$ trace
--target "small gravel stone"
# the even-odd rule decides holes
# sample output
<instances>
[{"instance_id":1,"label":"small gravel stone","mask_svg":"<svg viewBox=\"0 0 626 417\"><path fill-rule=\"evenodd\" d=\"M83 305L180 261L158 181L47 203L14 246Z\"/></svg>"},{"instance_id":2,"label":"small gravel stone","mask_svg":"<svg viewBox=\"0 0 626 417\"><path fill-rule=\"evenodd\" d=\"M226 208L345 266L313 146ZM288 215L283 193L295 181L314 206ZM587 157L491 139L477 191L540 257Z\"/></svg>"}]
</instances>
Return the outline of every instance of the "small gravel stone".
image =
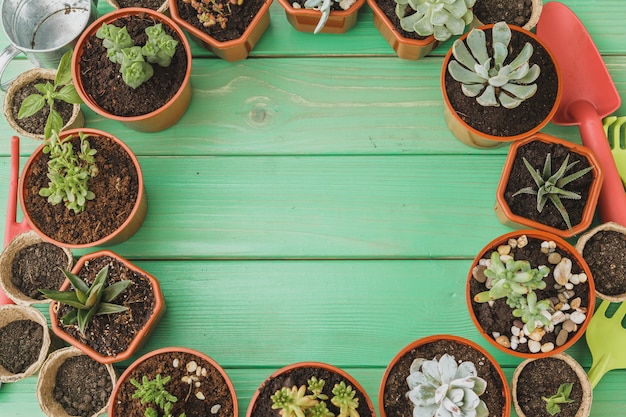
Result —
<instances>
[{"instance_id":1,"label":"small gravel stone","mask_svg":"<svg viewBox=\"0 0 626 417\"><path fill-rule=\"evenodd\" d=\"M528 335L528 338L535 341L541 341L544 336L546 332L543 328L536 328L535 330Z\"/></svg>"},{"instance_id":2,"label":"small gravel stone","mask_svg":"<svg viewBox=\"0 0 626 417\"><path fill-rule=\"evenodd\" d=\"M551 351L554 350L555 345L551 342L549 342L542 345L541 346L541 352L546 353Z\"/></svg>"},{"instance_id":3,"label":"small gravel stone","mask_svg":"<svg viewBox=\"0 0 626 417\"><path fill-rule=\"evenodd\" d=\"M560 254L557 252L552 252L548 257L548 262L551 264L556 265L560 262L562 258Z\"/></svg>"},{"instance_id":4,"label":"small gravel stone","mask_svg":"<svg viewBox=\"0 0 626 417\"><path fill-rule=\"evenodd\" d=\"M475 280L480 283L484 283L488 279L487 278L484 273L486 266L480 265L478 265L474 267L472 271L472 275Z\"/></svg>"},{"instance_id":5,"label":"small gravel stone","mask_svg":"<svg viewBox=\"0 0 626 417\"><path fill-rule=\"evenodd\" d=\"M212 415L213 414L217 414L219 411L221 407L220 403L212 406L210 411Z\"/></svg>"},{"instance_id":6,"label":"small gravel stone","mask_svg":"<svg viewBox=\"0 0 626 417\"><path fill-rule=\"evenodd\" d=\"M585 273L581 273L577 276L579 276L579 281L580 283L584 283L586 282L588 277L587 277Z\"/></svg>"},{"instance_id":7,"label":"small gravel stone","mask_svg":"<svg viewBox=\"0 0 626 417\"><path fill-rule=\"evenodd\" d=\"M500 345L506 348L510 348L511 344L509 338L503 335L496 337L496 342Z\"/></svg>"},{"instance_id":8,"label":"small gravel stone","mask_svg":"<svg viewBox=\"0 0 626 417\"><path fill-rule=\"evenodd\" d=\"M501 255L509 255L511 251L511 246L507 245L500 245L499 247L498 245L497 252Z\"/></svg>"},{"instance_id":9,"label":"small gravel stone","mask_svg":"<svg viewBox=\"0 0 626 417\"><path fill-rule=\"evenodd\" d=\"M174 368L178 368L179 364L179 359L175 358L177 359L174 359L172 364Z\"/></svg>"},{"instance_id":10,"label":"small gravel stone","mask_svg":"<svg viewBox=\"0 0 626 417\"><path fill-rule=\"evenodd\" d=\"M205 398L204 394L202 392L198 391L195 395L199 400L204 400Z\"/></svg>"},{"instance_id":11,"label":"small gravel stone","mask_svg":"<svg viewBox=\"0 0 626 417\"><path fill-rule=\"evenodd\" d=\"M513 326L511 328L511 333L516 337L520 335L521 329L519 327Z\"/></svg>"},{"instance_id":12,"label":"small gravel stone","mask_svg":"<svg viewBox=\"0 0 626 417\"><path fill-rule=\"evenodd\" d=\"M564 321L562 327L562 329L568 332L569 333L576 331L578 327L572 320L568 319L569 320Z\"/></svg>"},{"instance_id":13,"label":"small gravel stone","mask_svg":"<svg viewBox=\"0 0 626 417\"><path fill-rule=\"evenodd\" d=\"M574 285L578 285L580 282L579 274L573 274L570 278L570 283L572 283Z\"/></svg>"},{"instance_id":14,"label":"small gravel stone","mask_svg":"<svg viewBox=\"0 0 626 417\"><path fill-rule=\"evenodd\" d=\"M529 340L528 343L528 347L531 353L537 353L541 351L541 343L537 342L539 341Z\"/></svg>"},{"instance_id":15,"label":"small gravel stone","mask_svg":"<svg viewBox=\"0 0 626 417\"><path fill-rule=\"evenodd\" d=\"M186 367L187 371L191 373L195 372L198 366L196 362L195 361L191 361L187 363Z\"/></svg>"},{"instance_id":16,"label":"small gravel stone","mask_svg":"<svg viewBox=\"0 0 626 417\"><path fill-rule=\"evenodd\" d=\"M570 319L573 323L577 324L581 324L585 321L586 317L586 314L582 313L583 312L577 310L577 311L572 312L570 315Z\"/></svg>"},{"instance_id":17,"label":"small gravel stone","mask_svg":"<svg viewBox=\"0 0 626 417\"><path fill-rule=\"evenodd\" d=\"M509 239L507 243L508 243L508 245L512 248L516 248L517 246L517 240L512 238L510 239Z\"/></svg>"},{"instance_id":18,"label":"small gravel stone","mask_svg":"<svg viewBox=\"0 0 626 417\"><path fill-rule=\"evenodd\" d=\"M565 344L567 342L569 335L569 334L566 330L562 329L558 334L556 340L556 344L557 346L561 346Z\"/></svg>"},{"instance_id":19,"label":"small gravel stone","mask_svg":"<svg viewBox=\"0 0 626 417\"><path fill-rule=\"evenodd\" d=\"M556 265L553 271L554 279L558 284L563 286L567 284L572 274L571 272L572 264L571 260L567 258L562 258L560 262Z\"/></svg>"},{"instance_id":20,"label":"small gravel stone","mask_svg":"<svg viewBox=\"0 0 626 417\"><path fill-rule=\"evenodd\" d=\"M521 235L517 240L517 247L521 248L525 247L528 243L528 239L526 235Z\"/></svg>"}]
</instances>

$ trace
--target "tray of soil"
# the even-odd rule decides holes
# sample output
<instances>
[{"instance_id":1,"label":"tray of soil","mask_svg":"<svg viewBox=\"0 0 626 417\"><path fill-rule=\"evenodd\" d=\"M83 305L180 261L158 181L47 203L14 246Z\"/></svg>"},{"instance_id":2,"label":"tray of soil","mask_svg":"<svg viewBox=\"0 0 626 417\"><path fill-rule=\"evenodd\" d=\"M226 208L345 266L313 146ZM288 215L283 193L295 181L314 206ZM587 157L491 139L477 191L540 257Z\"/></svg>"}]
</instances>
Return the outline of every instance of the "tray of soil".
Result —
<instances>
[{"instance_id":1,"label":"tray of soil","mask_svg":"<svg viewBox=\"0 0 626 417\"><path fill-rule=\"evenodd\" d=\"M375 417L374 407L366 392L358 382L347 373L341 369L328 364L317 362L300 362L283 367L272 374L258 387L254 394L247 409L246 417L278 417L286 415L302 415L298 413L317 413L328 417L357 415L361 417Z\"/></svg>"},{"instance_id":2,"label":"tray of soil","mask_svg":"<svg viewBox=\"0 0 626 417\"><path fill-rule=\"evenodd\" d=\"M179 347L169 347L150 352L133 362L120 377L114 389L108 412L108 417L143 417L149 415L164 415L194 417L238 417L238 408L235 390L228 376L219 364L207 355L191 349ZM156 395L165 399L157 405L153 400Z\"/></svg>"},{"instance_id":3,"label":"tray of soil","mask_svg":"<svg viewBox=\"0 0 626 417\"><path fill-rule=\"evenodd\" d=\"M478 0L474 6L473 10L474 16L473 27L479 27L488 24L494 24L504 20L507 24L518 26L530 31L535 27L539 20L543 6L543 0Z\"/></svg>"},{"instance_id":4,"label":"tray of soil","mask_svg":"<svg viewBox=\"0 0 626 417\"><path fill-rule=\"evenodd\" d=\"M485 349L469 340L454 335L433 335L415 341L403 348L392 360L387 367L382 379L379 392L379 408L381 417L402 417L446 415L463 415L508 417L511 409L510 394L507 381L500 367ZM461 386L463 395L459 396Z\"/></svg>"},{"instance_id":5,"label":"tray of soil","mask_svg":"<svg viewBox=\"0 0 626 417\"><path fill-rule=\"evenodd\" d=\"M484 247L474 260L468 274L466 292L468 309L473 322L482 335L494 346L504 352L515 356L527 358L547 357L562 352L574 344L582 335L591 319L595 304L595 290L591 271L583 258L569 243L555 235L537 230L522 230L501 235Z\"/></svg>"}]
</instances>

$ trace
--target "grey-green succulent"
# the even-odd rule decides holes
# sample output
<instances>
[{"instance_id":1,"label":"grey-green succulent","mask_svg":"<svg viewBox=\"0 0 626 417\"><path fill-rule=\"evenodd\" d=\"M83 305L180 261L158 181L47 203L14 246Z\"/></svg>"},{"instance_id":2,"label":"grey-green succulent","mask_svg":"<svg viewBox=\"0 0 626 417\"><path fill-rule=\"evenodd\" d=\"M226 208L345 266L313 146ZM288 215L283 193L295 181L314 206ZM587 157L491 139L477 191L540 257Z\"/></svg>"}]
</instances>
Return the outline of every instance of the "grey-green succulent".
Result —
<instances>
[{"instance_id":1,"label":"grey-green succulent","mask_svg":"<svg viewBox=\"0 0 626 417\"><path fill-rule=\"evenodd\" d=\"M435 357L432 361L421 357L414 360L410 368L410 374L407 378L409 390L406 395L414 405L414 417L452 416L457 417L487 417L489 412L484 401L479 398L485 392L487 384L485 380L478 377L476 367L472 362L466 361L458 364L453 356L444 353L438 361Z\"/></svg>"},{"instance_id":2,"label":"grey-green succulent","mask_svg":"<svg viewBox=\"0 0 626 417\"><path fill-rule=\"evenodd\" d=\"M540 67L536 64L530 65L529 61L533 53L533 47L528 41L517 56L505 65L509 52L509 45L511 38L511 30L505 22L497 22L492 29L492 50L489 54L485 33L480 29L474 29L467 35L467 45L460 39L453 42L452 53L455 59L449 62L448 71L455 80L461 83L461 87L464 94L469 97L476 97L477 102L483 106L502 106L509 109L517 107L525 100L533 96L537 90L535 82L540 74Z\"/></svg>"},{"instance_id":3,"label":"grey-green succulent","mask_svg":"<svg viewBox=\"0 0 626 417\"><path fill-rule=\"evenodd\" d=\"M318 10L322 13L319 22L314 30L314 34L317 34L325 25L330 15L331 10L334 3L336 3L340 6L342 10L346 10L350 8L357 0L306 0L304 6L305 8ZM295 7L299 7L299 3L296 2L292 4Z\"/></svg>"},{"instance_id":4,"label":"grey-green succulent","mask_svg":"<svg viewBox=\"0 0 626 417\"><path fill-rule=\"evenodd\" d=\"M396 14L400 19L401 27L408 32L414 32L421 36L427 36L434 35L435 39L442 41L449 39L453 35L460 35L464 32L466 25L470 23L473 19L473 14L471 9L477 0L396 0Z\"/></svg>"}]
</instances>

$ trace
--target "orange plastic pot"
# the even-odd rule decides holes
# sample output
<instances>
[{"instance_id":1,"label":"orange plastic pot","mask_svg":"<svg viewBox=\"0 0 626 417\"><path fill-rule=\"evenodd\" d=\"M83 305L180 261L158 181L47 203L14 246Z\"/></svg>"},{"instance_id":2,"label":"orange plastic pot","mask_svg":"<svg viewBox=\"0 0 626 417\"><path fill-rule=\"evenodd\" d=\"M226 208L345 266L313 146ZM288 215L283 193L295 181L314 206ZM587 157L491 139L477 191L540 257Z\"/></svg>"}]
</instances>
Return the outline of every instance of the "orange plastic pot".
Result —
<instances>
[{"instance_id":1,"label":"orange plastic pot","mask_svg":"<svg viewBox=\"0 0 626 417\"><path fill-rule=\"evenodd\" d=\"M531 0L531 4L530 7L531 11L530 16L528 20L522 27L523 29L531 31L537 24L539 20L543 6L543 0ZM470 25L470 27L478 27L483 26L487 24L497 23L498 21L503 20L502 18L497 20L485 22L480 21L474 13L473 20ZM508 20L507 24L515 24Z\"/></svg>"},{"instance_id":2,"label":"orange plastic pot","mask_svg":"<svg viewBox=\"0 0 626 417\"><path fill-rule=\"evenodd\" d=\"M184 33L175 22L164 14L150 9L142 8L122 8L106 14L94 21L83 33L77 42L72 60L72 75L77 92L88 107L98 114L108 119L120 121L132 129L143 132L156 132L169 128L178 122L190 104L192 92L190 79L192 63L191 47ZM185 51L187 59L187 66L184 79L178 92L162 107L147 114L136 116L120 116L110 113L99 106L85 89L82 80L79 62L83 52L85 42L94 36L103 23L111 24L120 18L137 15L145 15L171 28L177 35Z\"/></svg>"},{"instance_id":3,"label":"orange plastic pot","mask_svg":"<svg viewBox=\"0 0 626 417\"><path fill-rule=\"evenodd\" d=\"M551 356L561 353L576 343L584 333L591 319L595 305L596 293L592 274L587 264L582 256L573 246L563 239L551 233L539 230L532 230L528 229L511 232L500 236L488 243L478 254L474 259L469 270L466 283L466 301L471 319L479 332L492 346L505 353L522 358L539 358ZM499 246L508 244L509 239L516 239L525 234L530 239L538 239L542 241L554 241L559 249L565 251L573 265L578 265L587 276L588 290L588 298L586 319L580 324L575 332L564 344L546 352L529 353L517 351L499 344L494 338L492 334L487 332L480 323L472 306L474 302L470 287L473 276L473 269L486 254L496 251ZM551 273L555 266L550 265ZM510 329L502 329L507 332ZM537 265L530 265L536 268Z\"/></svg>"},{"instance_id":4,"label":"orange plastic pot","mask_svg":"<svg viewBox=\"0 0 626 417\"><path fill-rule=\"evenodd\" d=\"M498 376L498 382L502 385L501 396L504 400L504 405L502 411L489 410L489 415L497 417L509 417L511 406L511 396L507 380L501 368L492 356L483 348L477 344L467 339L458 336L450 335L431 335L415 341L411 343L398 352L388 365L383 375L379 391L378 404L381 417L397 417L392 415L388 415L385 410L385 402L387 386L387 382L394 371L396 371L400 361L407 355L411 355L413 351L427 345L437 342L443 342L451 344L464 345L478 352L487 359L491 368L495 369ZM406 400L408 404L412 407L410 400L404 394L409 390L407 385L406 391L399 393L393 393L393 396L401 401ZM410 364L416 357L408 361L408 365L401 371L406 373L403 380L410 374ZM457 362L463 360L463 358L455 357ZM489 382L486 388L490 389ZM480 372L477 376L481 377Z\"/></svg>"},{"instance_id":5,"label":"orange plastic pot","mask_svg":"<svg viewBox=\"0 0 626 417\"><path fill-rule=\"evenodd\" d=\"M134 207L126 220L112 233L96 241L82 244L78 244L71 242L60 242L45 234L41 229L34 221L31 214L24 203L29 191L26 186L26 179L31 173L35 162L42 156L44 144L42 144L31 154L24 167L22 173L22 180L19 189L19 201L25 220L30 227L45 240L56 245L56 246L77 249L88 248L107 244L110 245L122 242L130 238L140 227L144 221L147 210L147 196L145 192L142 172L138 160L130 148L118 138L106 132L95 129L75 129L64 131L59 135L62 140L68 136L75 135L82 132L90 136L100 136L109 138L125 151L131 159L137 173L138 181L138 194Z\"/></svg>"},{"instance_id":6,"label":"orange plastic pot","mask_svg":"<svg viewBox=\"0 0 626 417\"><path fill-rule=\"evenodd\" d=\"M559 138L540 133L535 133L529 138L512 143L507 156L496 193L496 201L494 209L498 220L503 224L510 227L520 229L529 228L547 231L561 237L568 238L579 234L587 229L593 220L603 180L603 170L596 156L590 149ZM570 152L579 154L585 157L593 168L592 173L594 180L590 187L581 222L572 226L572 229L559 229L531 219L520 216L512 212L505 199L505 193L515 159L519 148L533 141L558 144L569 149ZM536 196L526 195L535 200Z\"/></svg>"},{"instance_id":7,"label":"orange plastic pot","mask_svg":"<svg viewBox=\"0 0 626 417\"><path fill-rule=\"evenodd\" d=\"M512 136L502 136L494 135L479 131L471 126L460 117L450 101L446 91L446 77L448 69L448 65L452 57L452 47L447 53L443 62L440 80L444 102L444 117L448 127L457 139L467 145L478 148L492 148L501 146L507 143L527 138L540 130L552 119L558 108L562 95L562 85L560 72L558 64L554 56L545 43L541 40L533 33L519 27L509 25L511 32L519 32L539 43L548 53L554 66L559 80L555 99L550 110L547 114L546 117L529 130ZM494 24L490 24L481 27L480 30L490 30ZM458 39L464 42L471 31L462 36ZM477 102L475 106L480 106ZM541 94L540 90L537 94Z\"/></svg>"},{"instance_id":8,"label":"orange plastic pot","mask_svg":"<svg viewBox=\"0 0 626 417\"><path fill-rule=\"evenodd\" d=\"M400 58L410 60L418 60L426 55L440 44L432 35L422 40L413 39L407 38L401 35L382 10L378 5L375 0L367 0L368 4L371 8L373 12L373 19L375 25L385 39Z\"/></svg>"},{"instance_id":9,"label":"orange plastic pot","mask_svg":"<svg viewBox=\"0 0 626 417\"><path fill-rule=\"evenodd\" d=\"M95 259L102 257L110 257L120 262L127 268L134 271L139 274L144 276L149 280L155 301L153 311L143 327L134 335L132 341L124 351L112 356L106 355L98 352L88 345L76 339L64 330L59 324L57 312L59 308L58 302L54 301L50 303L49 311L51 326L53 333L73 346L79 349L96 361L100 363L107 364L114 363L130 359L133 354L142 346L149 337L165 312L166 306L159 282L155 277L114 252L107 250L102 250L85 255L81 257L73 268L72 273L78 275L85 264ZM71 283L67 279L59 291L67 291L70 287Z\"/></svg>"},{"instance_id":10,"label":"orange plastic pot","mask_svg":"<svg viewBox=\"0 0 626 417\"><path fill-rule=\"evenodd\" d=\"M298 362L284 367L271 374L256 390L251 399L246 413L246 417L253 417L256 405L262 390L269 382L286 374L293 370L300 368L318 368L340 375L345 381L346 385L351 385L358 393L362 394L364 398L359 398L359 404L365 402L367 407L371 413L372 417L376 416L374 407L367 393L357 381L345 371L335 366L329 364L318 362ZM287 388L290 388L294 385L306 385L306 382L298 384L292 381ZM268 394L266 400L271 400Z\"/></svg>"},{"instance_id":11,"label":"orange plastic pot","mask_svg":"<svg viewBox=\"0 0 626 417\"><path fill-rule=\"evenodd\" d=\"M332 10L329 15L328 19L324 26L318 33L340 34L344 33L353 27L357 20L358 14L358 10L365 4L365 0L358 0L346 10ZM296 30L303 32L314 32L321 17L321 12L317 10L301 8L299 9L294 8L289 0L278 0L279 4L285 9L287 20Z\"/></svg>"},{"instance_id":12,"label":"orange plastic pot","mask_svg":"<svg viewBox=\"0 0 626 417\"><path fill-rule=\"evenodd\" d=\"M191 355L209 363L212 367L216 369L223 378L231 395L233 404L233 414L225 415L222 410L218 415L226 417L238 417L238 403L235 389L229 377L222 367L213 359L204 353L191 349L183 347L167 347L154 350L142 356L136 360L122 373L114 387L108 409L108 417L128 417L122 416L118 410L120 402L120 392L125 385L130 385L129 379L134 371L143 363L150 359L155 358L168 353L183 353ZM206 397L209 398L210 394L206 394ZM163 378L167 375L161 375Z\"/></svg>"},{"instance_id":13,"label":"orange plastic pot","mask_svg":"<svg viewBox=\"0 0 626 417\"><path fill-rule=\"evenodd\" d=\"M266 0L248 27L244 32L240 38L222 42L218 41L206 33L200 30L185 20L181 18L178 8L177 0L169 0L169 8L172 19L187 31L203 45L207 49L219 57L230 62L245 59L253 49L270 23L270 17L269 10L272 0Z\"/></svg>"}]
</instances>

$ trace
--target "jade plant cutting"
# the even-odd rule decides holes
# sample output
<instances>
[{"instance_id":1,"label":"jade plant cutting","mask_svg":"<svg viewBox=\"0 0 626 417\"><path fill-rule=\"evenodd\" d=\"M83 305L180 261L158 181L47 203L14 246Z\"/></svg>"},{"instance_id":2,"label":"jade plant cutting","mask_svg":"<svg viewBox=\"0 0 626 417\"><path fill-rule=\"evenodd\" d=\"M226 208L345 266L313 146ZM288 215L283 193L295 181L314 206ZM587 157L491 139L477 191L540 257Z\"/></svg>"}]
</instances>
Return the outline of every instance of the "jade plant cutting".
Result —
<instances>
[{"instance_id":1,"label":"jade plant cutting","mask_svg":"<svg viewBox=\"0 0 626 417\"><path fill-rule=\"evenodd\" d=\"M151 381L147 376L143 376L141 383L134 379L129 380L136 389L132 397L134 399L140 399L142 404L153 404L161 410L164 417L173 417L172 412L173 404L178 401L177 397L168 392L165 386L170 380L171 376L163 378L158 374ZM147 407L145 411L145 417L158 417L159 413L156 408ZM178 417L185 417L185 413L181 413Z\"/></svg>"},{"instance_id":2,"label":"jade plant cutting","mask_svg":"<svg viewBox=\"0 0 626 417\"><path fill-rule=\"evenodd\" d=\"M291 388L284 387L274 393L271 397L273 404L271 409L279 409L281 417L360 417L357 410L359 403L359 399L355 397L356 392L351 385L346 385L344 381L339 382L333 387L332 392L333 396L329 401L340 410L336 415L329 410L325 401L328 400L328 396L321 393L325 384L325 380L312 377L307 381L308 386L303 385L299 387L295 386ZM307 389L311 392L307 396Z\"/></svg>"},{"instance_id":3,"label":"jade plant cutting","mask_svg":"<svg viewBox=\"0 0 626 417\"><path fill-rule=\"evenodd\" d=\"M459 35L463 34L465 27L473 20L473 14L471 9L477 0L396 0L396 14L400 19L401 28L408 32L414 32L421 36L427 36L434 35L434 38L439 41L444 41L448 39L453 35Z\"/></svg>"}]
</instances>

